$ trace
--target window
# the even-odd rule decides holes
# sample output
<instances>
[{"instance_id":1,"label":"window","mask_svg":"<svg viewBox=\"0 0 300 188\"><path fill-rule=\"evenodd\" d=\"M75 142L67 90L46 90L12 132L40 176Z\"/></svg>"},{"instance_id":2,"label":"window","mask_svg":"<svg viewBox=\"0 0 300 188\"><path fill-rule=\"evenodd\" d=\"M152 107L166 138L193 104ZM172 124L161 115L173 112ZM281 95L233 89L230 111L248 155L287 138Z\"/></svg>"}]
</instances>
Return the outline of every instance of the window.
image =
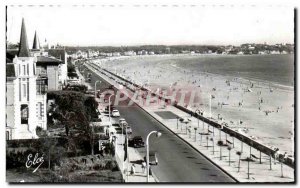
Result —
<instances>
[{"instance_id":1,"label":"window","mask_svg":"<svg viewBox=\"0 0 300 188\"><path fill-rule=\"evenodd\" d=\"M21 105L21 124L28 124L28 115L29 117L28 110L28 105Z\"/></svg>"},{"instance_id":2,"label":"window","mask_svg":"<svg viewBox=\"0 0 300 188\"><path fill-rule=\"evenodd\" d=\"M6 140L10 140L10 136L9 131L6 131Z\"/></svg>"},{"instance_id":3,"label":"window","mask_svg":"<svg viewBox=\"0 0 300 188\"><path fill-rule=\"evenodd\" d=\"M21 66L23 67L23 75L26 75L26 66L25 65Z\"/></svg>"},{"instance_id":4,"label":"window","mask_svg":"<svg viewBox=\"0 0 300 188\"><path fill-rule=\"evenodd\" d=\"M47 90L47 80L43 79L38 79L40 80L36 80L36 94L41 95L45 94Z\"/></svg>"},{"instance_id":5,"label":"window","mask_svg":"<svg viewBox=\"0 0 300 188\"><path fill-rule=\"evenodd\" d=\"M23 84L23 96L25 99L26 95L26 84Z\"/></svg>"},{"instance_id":6,"label":"window","mask_svg":"<svg viewBox=\"0 0 300 188\"><path fill-rule=\"evenodd\" d=\"M41 119L44 117L44 108L43 110L44 106L42 103L43 102L38 102L36 105L37 112L37 116L40 120Z\"/></svg>"}]
</instances>

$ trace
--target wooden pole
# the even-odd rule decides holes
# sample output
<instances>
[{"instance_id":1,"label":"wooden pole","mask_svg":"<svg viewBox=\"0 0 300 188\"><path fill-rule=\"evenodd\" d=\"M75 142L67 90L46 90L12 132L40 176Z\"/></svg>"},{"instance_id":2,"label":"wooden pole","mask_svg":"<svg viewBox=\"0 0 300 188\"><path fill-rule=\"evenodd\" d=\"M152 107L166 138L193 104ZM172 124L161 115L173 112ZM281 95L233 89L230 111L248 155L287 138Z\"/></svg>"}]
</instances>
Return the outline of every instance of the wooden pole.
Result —
<instances>
[{"instance_id":1,"label":"wooden pole","mask_svg":"<svg viewBox=\"0 0 300 188\"><path fill-rule=\"evenodd\" d=\"M208 138L209 140L208 136L206 137L207 143L207 150L208 148Z\"/></svg>"},{"instance_id":2,"label":"wooden pole","mask_svg":"<svg viewBox=\"0 0 300 188\"><path fill-rule=\"evenodd\" d=\"M270 153L270 160L269 158L270 164L270 169L268 170L272 170L272 157Z\"/></svg>"},{"instance_id":3,"label":"wooden pole","mask_svg":"<svg viewBox=\"0 0 300 188\"><path fill-rule=\"evenodd\" d=\"M238 173L240 171L240 167L241 155L239 155L238 168Z\"/></svg>"},{"instance_id":4,"label":"wooden pole","mask_svg":"<svg viewBox=\"0 0 300 188\"><path fill-rule=\"evenodd\" d=\"M231 150L229 150L229 167L230 165L230 158Z\"/></svg>"},{"instance_id":5,"label":"wooden pole","mask_svg":"<svg viewBox=\"0 0 300 188\"><path fill-rule=\"evenodd\" d=\"M200 134L200 145L202 145L202 134Z\"/></svg>"},{"instance_id":6,"label":"wooden pole","mask_svg":"<svg viewBox=\"0 0 300 188\"><path fill-rule=\"evenodd\" d=\"M220 144L220 160L222 160L222 148Z\"/></svg>"},{"instance_id":7,"label":"wooden pole","mask_svg":"<svg viewBox=\"0 0 300 188\"><path fill-rule=\"evenodd\" d=\"M285 177L283 175L283 164L281 160L281 178Z\"/></svg>"},{"instance_id":8,"label":"wooden pole","mask_svg":"<svg viewBox=\"0 0 300 188\"><path fill-rule=\"evenodd\" d=\"M243 141L241 141L241 154L243 151Z\"/></svg>"},{"instance_id":9,"label":"wooden pole","mask_svg":"<svg viewBox=\"0 0 300 188\"><path fill-rule=\"evenodd\" d=\"M248 174L247 172L248 176L248 179L250 179L250 160L248 158Z\"/></svg>"},{"instance_id":10,"label":"wooden pole","mask_svg":"<svg viewBox=\"0 0 300 188\"><path fill-rule=\"evenodd\" d=\"M262 164L261 159L261 150L260 153L260 164Z\"/></svg>"}]
</instances>

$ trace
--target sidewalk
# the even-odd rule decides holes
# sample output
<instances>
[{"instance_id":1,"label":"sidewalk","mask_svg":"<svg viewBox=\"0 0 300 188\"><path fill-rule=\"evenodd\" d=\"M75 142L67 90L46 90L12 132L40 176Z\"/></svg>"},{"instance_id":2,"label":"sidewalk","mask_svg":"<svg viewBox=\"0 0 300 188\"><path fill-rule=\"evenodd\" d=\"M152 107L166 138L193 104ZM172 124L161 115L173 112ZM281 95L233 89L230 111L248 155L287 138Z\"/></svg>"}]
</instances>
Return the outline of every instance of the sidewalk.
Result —
<instances>
[{"instance_id":1,"label":"sidewalk","mask_svg":"<svg viewBox=\"0 0 300 188\"><path fill-rule=\"evenodd\" d=\"M125 137L122 133L118 133L115 126L111 126L116 130L113 132L117 132L116 136L116 140L115 157L119 167L122 173L123 179L127 182L147 182L147 179L146 168L143 173L141 162L142 164L143 158L136 149L132 148L133 147L128 147L127 159L124 162L124 153L125 155L124 147ZM100 101L97 97L96 100L99 104L98 109L101 111L106 105L98 102ZM153 183L154 182L158 182L158 179L153 177L151 174L149 177L149 182ZM130 169L133 164L135 165L135 174L131 175L130 173ZM103 122L109 121L109 117L105 115L101 117ZM111 118L112 125L113 124L118 124L118 119L116 118Z\"/></svg>"},{"instance_id":2,"label":"sidewalk","mask_svg":"<svg viewBox=\"0 0 300 188\"><path fill-rule=\"evenodd\" d=\"M86 86L87 86L88 90L92 89L91 85L85 82L85 78L84 77L78 69L78 68L75 69L77 74L78 75L80 80L80 84L82 84Z\"/></svg>"},{"instance_id":3,"label":"sidewalk","mask_svg":"<svg viewBox=\"0 0 300 188\"><path fill-rule=\"evenodd\" d=\"M142 163L143 159L137 150L131 147L128 147L127 161L124 161L124 146L123 144L125 140L125 134L122 139L121 134L117 134L116 158L123 175L125 182L147 182L147 178L146 169L143 171L141 163ZM133 164L135 165L135 174L131 175L130 173L130 169ZM158 181L154 179L154 177L150 175L149 178L149 182L156 182Z\"/></svg>"},{"instance_id":4,"label":"sidewalk","mask_svg":"<svg viewBox=\"0 0 300 188\"><path fill-rule=\"evenodd\" d=\"M142 106L141 108L143 109L153 117L160 122L171 131L189 144L201 153L208 159L232 176L240 182L294 182L294 169L284 164L282 166L283 178L281 172L281 164L277 161L275 165L273 157L270 164L270 157L264 154L234 138L217 129L210 126L182 111L172 106L168 106L165 108L157 105L155 106ZM177 121L176 116L183 117L187 117L191 120L188 124L178 122L178 129L177 126ZM220 139L224 142L229 141L228 144L231 148L230 153L227 146L218 147L217 143ZM116 82L110 79L106 75L98 74L113 85L118 86ZM163 118L156 113L158 112L165 112L171 115L172 118ZM240 168L238 171L239 157L236 152L242 152L240 160ZM248 171L248 164L247 157L251 158L251 162L249 162L249 174ZM128 93L132 93L129 90ZM230 160L228 159L230 154ZM199 128L198 125L198 120L199 122ZM260 158L261 155L261 162Z\"/></svg>"}]
</instances>

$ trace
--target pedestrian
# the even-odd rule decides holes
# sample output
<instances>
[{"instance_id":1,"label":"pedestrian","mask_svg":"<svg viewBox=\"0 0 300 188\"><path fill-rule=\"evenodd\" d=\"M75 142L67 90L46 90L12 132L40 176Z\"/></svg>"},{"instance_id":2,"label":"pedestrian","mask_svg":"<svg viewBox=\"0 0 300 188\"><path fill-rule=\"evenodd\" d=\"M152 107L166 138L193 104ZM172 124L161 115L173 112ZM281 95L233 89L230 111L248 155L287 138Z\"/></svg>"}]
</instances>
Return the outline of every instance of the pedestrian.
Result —
<instances>
[{"instance_id":1,"label":"pedestrian","mask_svg":"<svg viewBox=\"0 0 300 188\"><path fill-rule=\"evenodd\" d=\"M279 158L279 150L280 149L276 148L273 150L275 151L274 154L274 165L276 165L276 160L280 159Z\"/></svg>"},{"instance_id":2,"label":"pedestrian","mask_svg":"<svg viewBox=\"0 0 300 188\"><path fill-rule=\"evenodd\" d=\"M286 151L283 155L282 160L283 158L283 162L287 161L288 156Z\"/></svg>"},{"instance_id":3,"label":"pedestrian","mask_svg":"<svg viewBox=\"0 0 300 188\"><path fill-rule=\"evenodd\" d=\"M133 175L135 174L135 166L136 165L132 164L130 174Z\"/></svg>"},{"instance_id":4,"label":"pedestrian","mask_svg":"<svg viewBox=\"0 0 300 188\"><path fill-rule=\"evenodd\" d=\"M142 173L145 173L146 167L146 162L144 160L142 163Z\"/></svg>"}]
</instances>

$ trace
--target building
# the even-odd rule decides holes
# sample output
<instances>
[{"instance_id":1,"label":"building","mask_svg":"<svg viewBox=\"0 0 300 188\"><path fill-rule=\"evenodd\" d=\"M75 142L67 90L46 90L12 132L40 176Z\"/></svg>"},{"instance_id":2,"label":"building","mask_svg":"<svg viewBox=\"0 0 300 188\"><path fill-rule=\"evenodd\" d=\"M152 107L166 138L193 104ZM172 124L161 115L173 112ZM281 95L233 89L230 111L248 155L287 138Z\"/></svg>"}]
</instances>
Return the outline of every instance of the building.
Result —
<instances>
[{"instance_id":1,"label":"building","mask_svg":"<svg viewBox=\"0 0 300 188\"><path fill-rule=\"evenodd\" d=\"M67 83L68 72L67 67L67 54L65 49L63 48L58 48L54 49L51 49L47 50L49 56L53 57L61 61L58 66L58 77L59 85L66 85Z\"/></svg>"},{"instance_id":2,"label":"building","mask_svg":"<svg viewBox=\"0 0 300 188\"><path fill-rule=\"evenodd\" d=\"M6 87L6 140L17 139L32 139L37 138L36 132L36 128L40 127L43 129L47 129L46 102L47 97L46 93L47 89L47 78L37 74L36 67L37 69L37 57L32 55L29 50L25 25L23 18L22 23L20 41L18 51L8 51L6 59L6 79L7 77Z\"/></svg>"},{"instance_id":3,"label":"building","mask_svg":"<svg viewBox=\"0 0 300 188\"><path fill-rule=\"evenodd\" d=\"M47 99L47 90L59 90L66 83L67 77L67 55L64 49L47 49L41 48L36 31L35 34L32 49L29 50L24 19L22 21L20 42L18 50L8 50L6 54L6 76L7 80L6 85L6 139L30 139L39 138L36 134L36 128L39 127L45 130L47 129L47 117L46 113Z\"/></svg>"}]
</instances>

